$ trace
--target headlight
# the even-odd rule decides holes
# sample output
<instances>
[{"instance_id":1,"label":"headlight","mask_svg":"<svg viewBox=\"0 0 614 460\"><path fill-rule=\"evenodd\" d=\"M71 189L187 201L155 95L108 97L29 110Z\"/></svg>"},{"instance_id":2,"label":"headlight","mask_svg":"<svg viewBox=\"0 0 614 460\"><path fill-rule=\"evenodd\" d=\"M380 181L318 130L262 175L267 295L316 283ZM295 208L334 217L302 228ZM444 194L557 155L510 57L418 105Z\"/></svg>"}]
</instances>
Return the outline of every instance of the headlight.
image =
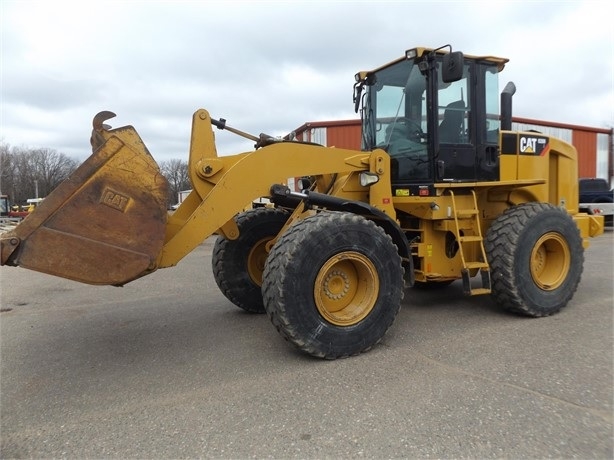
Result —
<instances>
[{"instance_id":1,"label":"headlight","mask_svg":"<svg viewBox=\"0 0 614 460\"><path fill-rule=\"evenodd\" d=\"M359 176L360 184L364 187L372 185L378 182L379 181L379 177L377 174L369 172L362 172Z\"/></svg>"},{"instance_id":2,"label":"headlight","mask_svg":"<svg viewBox=\"0 0 614 460\"><path fill-rule=\"evenodd\" d=\"M416 57L417 57L417 50L415 49L411 49L406 51L406 58L408 59L412 59Z\"/></svg>"}]
</instances>

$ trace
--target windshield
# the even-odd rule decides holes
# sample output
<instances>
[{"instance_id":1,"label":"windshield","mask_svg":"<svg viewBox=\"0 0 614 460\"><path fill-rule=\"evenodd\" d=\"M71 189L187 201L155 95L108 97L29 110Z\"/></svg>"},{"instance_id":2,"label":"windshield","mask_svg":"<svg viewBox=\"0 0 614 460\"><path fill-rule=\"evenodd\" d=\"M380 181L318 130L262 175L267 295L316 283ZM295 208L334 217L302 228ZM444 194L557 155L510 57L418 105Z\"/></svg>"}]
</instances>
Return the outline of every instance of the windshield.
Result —
<instances>
[{"instance_id":1,"label":"windshield","mask_svg":"<svg viewBox=\"0 0 614 460\"><path fill-rule=\"evenodd\" d=\"M382 148L391 155L393 167L393 179L403 177L424 178L427 174L427 153L426 86L426 79L412 60L403 60L375 73L372 85L367 88L362 112L363 124L363 150Z\"/></svg>"}]
</instances>

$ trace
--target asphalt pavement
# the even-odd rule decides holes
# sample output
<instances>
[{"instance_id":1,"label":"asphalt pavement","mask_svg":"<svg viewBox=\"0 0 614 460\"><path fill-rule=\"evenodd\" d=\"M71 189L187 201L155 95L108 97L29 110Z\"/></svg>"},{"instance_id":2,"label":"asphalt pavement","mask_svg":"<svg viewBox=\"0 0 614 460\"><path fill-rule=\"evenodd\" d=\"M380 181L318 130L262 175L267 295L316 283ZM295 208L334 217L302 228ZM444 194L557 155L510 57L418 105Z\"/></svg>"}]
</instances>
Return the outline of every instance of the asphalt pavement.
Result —
<instances>
[{"instance_id":1,"label":"asphalt pavement","mask_svg":"<svg viewBox=\"0 0 614 460\"><path fill-rule=\"evenodd\" d=\"M553 458L612 459L613 455L613 233L610 228L587 249L583 279L572 302L557 315L533 320L501 311L489 296L464 297L459 282L438 291L407 290L400 314L382 343L369 352L353 358L333 361L314 359L295 350L276 333L267 316L246 314L226 300L215 285L210 266L212 239L208 240L175 267L161 270L120 288L89 286L13 267L0 267L0 458L13 458L257 458L300 459L323 458Z\"/></svg>"}]
</instances>

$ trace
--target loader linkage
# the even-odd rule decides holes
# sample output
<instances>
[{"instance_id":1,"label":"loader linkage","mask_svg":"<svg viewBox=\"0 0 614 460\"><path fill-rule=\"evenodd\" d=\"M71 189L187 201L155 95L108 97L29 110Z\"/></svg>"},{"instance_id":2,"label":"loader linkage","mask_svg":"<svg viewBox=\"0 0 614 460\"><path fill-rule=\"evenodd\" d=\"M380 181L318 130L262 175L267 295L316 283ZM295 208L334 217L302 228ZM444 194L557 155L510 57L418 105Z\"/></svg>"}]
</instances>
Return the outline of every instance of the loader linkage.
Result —
<instances>
[{"instance_id":1,"label":"loader linkage","mask_svg":"<svg viewBox=\"0 0 614 460\"><path fill-rule=\"evenodd\" d=\"M91 141L93 153L70 177L53 191L30 216L14 229L1 235L1 264L18 266L90 284L121 285L164 267L173 266L209 236L217 233L231 239L239 237L233 217L255 198L270 196L270 185L285 182L288 177L329 173L351 174L377 166L382 175L387 157L384 152L366 153L340 149L328 149L319 145L294 142L279 142L267 135L252 136L211 119L207 111L201 109L194 113L189 165L189 173L194 190L172 216L167 210L169 186L158 166L134 128L129 126L112 129L103 122L115 116L112 112L101 112L94 117ZM217 157L212 126L217 126L256 141L258 150L225 157ZM384 189L389 193L389 184L382 180Z\"/></svg>"}]
</instances>

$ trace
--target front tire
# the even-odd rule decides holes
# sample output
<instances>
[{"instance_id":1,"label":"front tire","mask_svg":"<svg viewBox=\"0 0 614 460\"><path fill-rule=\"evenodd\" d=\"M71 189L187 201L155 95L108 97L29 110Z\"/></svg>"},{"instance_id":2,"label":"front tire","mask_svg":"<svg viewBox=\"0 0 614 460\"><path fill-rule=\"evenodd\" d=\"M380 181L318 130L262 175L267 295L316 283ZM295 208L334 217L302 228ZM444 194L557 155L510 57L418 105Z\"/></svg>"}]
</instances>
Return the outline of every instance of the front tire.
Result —
<instances>
[{"instance_id":1,"label":"front tire","mask_svg":"<svg viewBox=\"0 0 614 460\"><path fill-rule=\"evenodd\" d=\"M263 293L266 310L272 322L282 336L301 350L313 356L330 359L352 356L368 350L381 340L397 316L403 294L403 270L397 249L392 240L383 230L372 222L358 215L336 212L322 212L296 223L282 235L272 249L264 269Z\"/></svg>"},{"instance_id":2,"label":"front tire","mask_svg":"<svg viewBox=\"0 0 614 460\"><path fill-rule=\"evenodd\" d=\"M494 221L487 234L485 246L491 270L492 294L499 305L508 310L534 317L543 317L557 312L567 305L573 296L579 283L583 269L584 253L580 233L574 221L564 210L547 203L525 203L508 209Z\"/></svg>"},{"instance_id":3,"label":"front tire","mask_svg":"<svg viewBox=\"0 0 614 460\"><path fill-rule=\"evenodd\" d=\"M229 240L221 236L216 239L212 255L212 265L214 278L218 286L227 299L240 308L251 313L265 313L261 292L262 274L267 256L266 244L278 234L288 219L289 213L281 209L275 208L260 207L246 211L238 215L235 220L239 229L239 237L235 240Z\"/></svg>"}]
</instances>

